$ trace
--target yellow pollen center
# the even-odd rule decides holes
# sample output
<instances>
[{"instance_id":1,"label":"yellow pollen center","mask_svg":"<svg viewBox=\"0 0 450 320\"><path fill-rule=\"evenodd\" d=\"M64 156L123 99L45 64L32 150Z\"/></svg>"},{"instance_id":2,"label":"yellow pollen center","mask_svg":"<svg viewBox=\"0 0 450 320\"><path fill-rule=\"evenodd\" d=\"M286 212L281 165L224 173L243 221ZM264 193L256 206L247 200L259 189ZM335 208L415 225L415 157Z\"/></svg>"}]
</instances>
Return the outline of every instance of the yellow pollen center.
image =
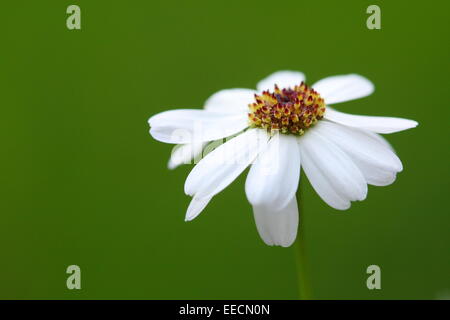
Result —
<instances>
[{"instance_id":1,"label":"yellow pollen center","mask_svg":"<svg viewBox=\"0 0 450 320\"><path fill-rule=\"evenodd\" d=\"M315 91L303 82L293 88L279 89L277 85L274 86L274 92L264 91L259 95L255 94L255 102L249 105L248 119L251 127L263 128L272 134L279 132L286 134L303 135L307 129L317 123L317 121L322 119L325 111L325 103L323 98Z\"/></svg>"}]
</instances>

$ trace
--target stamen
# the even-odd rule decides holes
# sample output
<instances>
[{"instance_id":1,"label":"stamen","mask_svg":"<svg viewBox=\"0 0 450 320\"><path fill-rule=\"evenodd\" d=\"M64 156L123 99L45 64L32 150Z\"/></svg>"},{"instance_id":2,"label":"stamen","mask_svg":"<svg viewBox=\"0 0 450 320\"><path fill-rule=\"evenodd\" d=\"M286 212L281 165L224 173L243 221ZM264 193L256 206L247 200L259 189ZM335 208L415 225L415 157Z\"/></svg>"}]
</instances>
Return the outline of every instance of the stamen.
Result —
<instances>
[{"instance_id":1,"label":"stamen","mask_svg":"<svg viewBox=\"0 0 450 320\"><path fill-rule=\"evenodd\" d=\"M325 112L325 103L323 98L314 90L303 82L293 88L280 89L276 84L274 87L274 92L264 91L259 95L255 94L255 102L249 105L249 111L248 118L251 127L265 128L271 134L278 132L286 134L303 135L306 130L322 119Z\"/></svg>"}]
</instances>

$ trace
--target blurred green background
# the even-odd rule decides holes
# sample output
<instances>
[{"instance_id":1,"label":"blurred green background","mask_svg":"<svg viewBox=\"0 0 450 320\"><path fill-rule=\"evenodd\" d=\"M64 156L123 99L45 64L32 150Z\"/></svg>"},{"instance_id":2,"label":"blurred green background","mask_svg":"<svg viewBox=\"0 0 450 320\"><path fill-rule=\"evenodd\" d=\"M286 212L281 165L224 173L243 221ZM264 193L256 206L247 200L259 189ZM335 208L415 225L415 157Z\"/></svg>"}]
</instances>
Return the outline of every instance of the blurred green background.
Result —
<instances>
[{"instance_id":1,"label":"blurred green background","mask_svg":"<svg viewBox=\"0 0 450 320\"><path fill-rule=\"evenodd\" d=\"M2 1L0 13L0 84L2 172L0 211L0 298L7 299L224 299L297 299L296 248L267 247L259 238L244 191L245 174L212 201L206 210L190 224L183 221L189 199L182 190L190 165L171 171L165 168L172 147L155 141L148 134L147 118L158 112L175 107L201 107L207 97L220 89L234 87L255 87L257 81L275 71L286 69L304 71L310 84L326 76L354 72L370 78L376 85L375 95L337 106L348 113L398 116L417 120L421 124L416 129L388 136L404 164L404 170L390 187L370 187L368 199L343 213L324 205L308 183L304 185L301 217L314 299L433 299L450 297L450 215L445 199L449 192L448 139L449 35L448 0L416 4L410 1L114 1L42 1ZM82 31L66 29L66 7L77 3L82 9ZM82 290L67 290L65 268L74 263L82 269ZM381 267L382 290L369 291L366 286L366 268L373 263ZM366 29L366 7L372 3L381 6L382 30Z\"/></svg>"}]
</instances>

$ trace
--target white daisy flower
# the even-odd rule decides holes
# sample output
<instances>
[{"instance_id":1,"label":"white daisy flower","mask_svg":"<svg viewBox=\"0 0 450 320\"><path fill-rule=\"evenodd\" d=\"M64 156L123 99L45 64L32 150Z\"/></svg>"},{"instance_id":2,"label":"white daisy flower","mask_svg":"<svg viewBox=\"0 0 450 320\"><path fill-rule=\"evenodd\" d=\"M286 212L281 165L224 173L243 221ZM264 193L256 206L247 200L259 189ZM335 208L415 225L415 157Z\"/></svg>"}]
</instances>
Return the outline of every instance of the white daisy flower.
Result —
<instances>
[{"instance_id":1,"label":"white daisy flower","mask_svg":"<svg viewBox=\"0 0 450 320\"><path fill-rule=\"evenodd\" d=\"M296 238L299 218L296 195L302 167L311 184L319 196L330 206L339 210L347 210L353 201L365 200L367 193L367 184L383 186L393 183L397 172L402 171L402 163L386 140L379 135L401 131L418 126L416 121L399 118L352 115L333 110L329 105L369 96L374 90L374 85L361 75L352 74L329 77L319 81L310 87L306 85L303 72L279 71L257 83L257 90L245 89L228 89L217 92L206 101L204 110L185 109L162 112L149 119L150 133L155 139L162 142L181 145L172 154L168 168L173 168L198 156L205 155L191 171L185 183L185 193L193 197L186 214L186 221L195 219L213 197L227 187L249 166L245 189L248 200L253 207L254 216L259 234L267 245L290 246ZM224 144L213 149L208 142L219 140L228 137Z\"/></svg>"}]
</instances>

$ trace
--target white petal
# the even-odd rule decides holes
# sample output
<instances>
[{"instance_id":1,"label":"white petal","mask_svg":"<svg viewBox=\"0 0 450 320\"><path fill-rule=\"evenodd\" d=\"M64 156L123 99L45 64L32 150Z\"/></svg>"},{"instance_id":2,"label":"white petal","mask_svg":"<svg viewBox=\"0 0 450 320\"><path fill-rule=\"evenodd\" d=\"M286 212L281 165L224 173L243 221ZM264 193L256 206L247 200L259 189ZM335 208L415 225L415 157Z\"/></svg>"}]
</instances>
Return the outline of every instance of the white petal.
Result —
<instances>
[{"instance_id":1,"label":"white petal","mask_svg":"<svg viewBox=\"0 0 450 320\"><path fill-rule=\"evenodd\" d=\"M378 167L372 165L357 158L353 158L354 163L356 164L363 174L368 184L376 186L386 186L391 184L395 181L396 177L396 171L391 171Z\"/></svg>"},{"instance_id":2,"label":"white petal","mask_svg":"<svg viewBox=\"0 0 450 320\"><path fill-rule=\"evenodd\" d=\"M254 206L270 206L276 209L280 209L286 206L290 200L294 197L298 187L300 175L300 155L298 146L297 137L293 136L279 134L271 138L266 149L260 153L256 161L251 167L246 180L246 192L249 202Z\"/></svg>"},{"instance_id":3,"label":"white petal","mask_svg":"<svg viewBox=\"0 0 450 320\"><path fill-rule=\"evenodd\" d=\"M365 131L326 121L322 121L316 126L316 130L333 142L340 148L355 158L357 158L388 170L399 172L403 169L401 161L393 151L381 140L368 133Z\"/></svg>"},{"instance_id":4,"label":"white petal","mask_svg":"<svg viewBox=\"0 0 450 320\"><path fill-rule=\"evenodd\" d=\"M359 169L347 155L339 148L327 139L315 128L312 128L303 136L299 138L299 142L303 168L311 184L321 198L328 204L334 208L341 210L348 209L350 205L349 201L364 200L367 194L367 185L364 177Z\"/></svg>"},{"instance_id":5,"label":"white petal","mask_svg":"<svg viewBox=\"0 0 450 320\"><path fill-rule=\"evenodd\" d=\"M366 116L346 114L335 110L327 106L324 117L329 120L334 122L353 127L368 130L373 132L385 134L397 132L405 130L416 127L419 124L415 121L407 119L391 117Z\"/></svg>"},{"instance_id":6,"label":"white petal","mask_svg":"<svg viewBox=\"0 0 450 320\"><path fill-rule=\"evenodd\" d=\"M342 150L347 153L363 174L367 182L374 185L386 185L391 183L395 180L396 172L402 171L402 164L400 160L390 147L386 146L385 142L364 131L357 129L326 121L322 121L317 124L315 129L328 139L334 143Z\"/></svg>"},{"instance_id":7,"label":"white petal","mask_svg":"<svg viewBox=\"0 0 450 320\"><path fill-rule=\"evenodd\" d=\"M212 198L210 197L201 199L194 197L191 201L187 210L185 218L185 221L190 221L197 217L204 209L210 201Z\"/></svg>"},{"instance_id":8,"label":"white petal","mask_svg":"<svg viewBox=\"0 0 450 320\"><path fill-rule=\"evenodd\" d=\"M376 140L387 148L388 148L392 151L395 152L395 151L392 145L382 136L381 135L374 132L362 129L358 129L365 132Z\"/></svg>"},{"instance_id":9,"label":"white petal","mask_svg":"<svg viewBox=\"0 0 450 320\"><path fill-rule=\"evenodd\" d=\"M296 198L295 195L284 209L274 209L269 206L253 206L254 216L258 232L259 232L260 236L267 245L277 245L285 247L289 247L295 240L297 233L299 220L299 216Z\"/></svg>"},{"instance_id":10,"label":"white petal","mask_svg":"<svg viewBox=\"0 0 450 320\"><path fill-rule=\"evenodd\" d=\"M300 142L300 146L302 161L302 166L311 184L318 194L323 200L325 202L332 207L339 210L344 210L349 209L351 205L349 200L337 193L334 188L328 180L327 176L320 170L312 158L311 160L305 151L302 148Z\"/></svg>"},{"instance_id":11,"label":"white petal","mask_svg":"<svg viewBox=\"0 0 450 320\"><path fill-rule=\"evenodd\" d=\"M271 90L271 92L274 88L274 85L277 84L279 88L284 88L293 87L300 84L305 78L304 74L300 72L290 71L279 71L270 75L259 82L257 86L258 91Z\"/></svg>"},{"instance_id":12,"label":"white petal","mask_svg":"<svg viewBox=\"0 0 450 320\"><path fill-rule=\"evenodd\" d=\"M162 112L150 118L149 123L151 127L150 133L156 140L167 143L182 144L204 141L210 141L230 136L248 127L247 114L238 115L214 112L208 112L203 110L185 109L179 109Z\"/></svg>"},{"instance_id":13,"label":"white petal","mask_svg":"<svg viewBox=\"0 0 450 320\"><path fill-rule=\"evenodd\" d=\"M224 145L218 147L203 158L193 169L190 173L185 183L185 193L192 196L195 195L199 198L204 198L211 197L220 192L236 179L255 158L262 149L267 146L268 136L265 130L257 129L250 129L226 142Z\"/></svg>"},{"instance_id":14,"label":"white petal","mask_svg":"<svg viewBox=\"0 0 450 320\"><path fill-rule=\"evenodd\" d=\"M316 83L312 86L324 99L326 104L332 104L357 99L370 95L374 90L374 85L368 79L356 74L350 74L346 75L341 75L324 78Z\"/></svg>"},{"instance_id":15,"label":"white petal","mask_svg":"<svg viewBox=\"0 0 450 320\"><path fill-rule=\"evenodd\" d=\"M180 145L176 145L172 151L171 156L168 163L168 168L172 170L180 165L193 163L191 161L200 155L205 144L200 142L193 143Z\"/></svg>"},{"instance_id":16,"label":"white petal","mask_svg":"<svg viewBox=\"0 0 450 320\"><path fill-rule=\"evenodd\" d=\"M354 158L353 160L357 166L358 166L365 177L368 183L377 186L386 186L391 184L395 181L396 177L396 173L382 168L378 168ZM363 131L377 141L386 148L390 150L395 153L395 151L391 144L382 136L376 133L367 130L357 129ZM400 164L401 162L399 158Z\"/></svg>"},{"instance_id":17,"label":"white petal","mask_svg":"<svg viewBox=\"0 0 450 320\"><path fill-rule=\"evenodd\" d=\"M253 102L254 98L255 90L235 88L233 89L228 89L222 90L214 94L209 98L207 100L205 104L205 109L212 112L217 112L237 114L246 114L248 111L248 105Z\"/></svg>"}]
</instances>

